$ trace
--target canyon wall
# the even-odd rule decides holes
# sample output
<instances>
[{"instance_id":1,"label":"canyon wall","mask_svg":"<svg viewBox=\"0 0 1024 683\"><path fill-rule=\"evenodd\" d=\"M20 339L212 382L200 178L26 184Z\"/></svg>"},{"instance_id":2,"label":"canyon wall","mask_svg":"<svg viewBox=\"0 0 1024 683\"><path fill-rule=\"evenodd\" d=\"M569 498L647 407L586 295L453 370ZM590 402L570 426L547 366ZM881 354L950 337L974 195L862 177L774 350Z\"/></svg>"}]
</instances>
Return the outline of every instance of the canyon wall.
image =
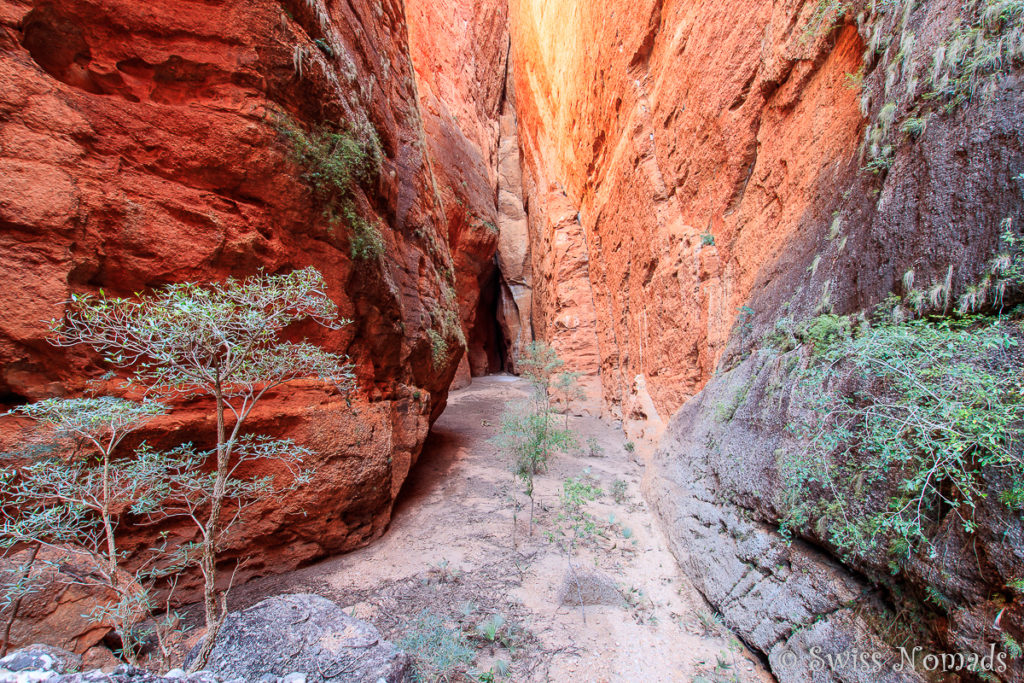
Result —
<instances>
[{"instance_id":1,"label":"canyon wall","mask_svg":"<svg viewBox=\"0 0 1024 683\"><path fill-rule=\"evenodd\" d=\"M938 291L947 303L970 294L998 249L1004 219L1024 219L1018 176L1024 166L1020 77L1020 16L1004 22L989 3L851 3L654 0L606 5L574 1L511 0L509 13L516 95L535 276L533 319L536 333L601 382L606 415L621 419L629 435L661 443L649 466L646 487L685 572L741 638L766 656L782 680L855 680L851 671L810 672L808 650L893 652L878 618L896 597L923 606L929 587L949 596L947 607L925 610L934 649L983 653L1006 633L1021 637L1021 605L1003 588L1023 562L1017 540L1020 520L996 502L979 514L983 529L967 539L942 522L945 558L907 562L885 592L865 578L886 575L886 555L842 566L840 552L811 529L791 544L778 533L784 487L779 455L807 448L785 429L794 418L795 358L777 359L762 341L777 328L824 314L869 311L890 293L913 296L908 271L921 291ZM974 80L954 71L982 65Z\"/></svg>"},{"instance_id":2,"label":"canyon wall","mask_svg":"<svg viewBox=\"0 0 1024 683\"><path fill-rule=\"evenodd\" d=\"M495 271L494 257L498 244L498 211L497 207L499 119L505 106L508 41L506 8L501 2L475 3L458 1L409 0L405 3L409 21L410 51L416 71L420 106L427 143L426 147L442 208L442 229L453 254L456 284L456 296L461 314L461 324L468 348L459 369L454 388L468 384L471 376L500 370L503 363L496 350L492 294Z\"/></svg>"},{"instance_id":3,"label":"canyon wall","mask_svg":"<svg viewBox=\"0 0 1024 683\"><path fill-rule=\"evenodd\" d=\"M0 265L7 292L0 314L0 395L7 404L82 393L93 379L116 391L100 358L81 349L55 349L46 342L47 320L59 317L70 293L125 295L169 282L206 281L314 265L325 274L329 294L353 323L336 332L308 324L293 332L333 351L347 353L357 366L358 386L350 407L342 397L314 382L296 382L266 396L249 421L250 429L293 438L314 450L315 481L284 501L249 511L223 560L248 558L237 580L290 568L368 543L386 530L393 502L418 455L432 418L440 414L464 349L460 319L470 326L479 287L493 256L496 239L472 221L494 222L495 152L507 40L498 40L479 71L491 78L489 94L476 101L493 123L478 129L462 110L456 131L438 110L420 114L434 89L447 98L444 82L427 79L418 98L406 13L402 2L238 1L218 3L103 0L38 2L3 0L0 10ZM323 129L350 135L380 170L352 192L352 209L366 224L332 214L333 199L312 192L294 147L297 134L312 139ZM170 416L150 424L142 435L157 447L189 441L208 446L215 430L209 404L182 400ZM186 523L153 526L133 519L123 544L144 546L163 530L173 544L192 539L193 531ZM359 254L351 242L359 228L378 233L382 247ZM4 417L5 447L16 445L27 423ZM484 151L482 163L462 163L460 139ZM496 15L479 25L502 34L505 18ZM194 577L180 585L180 597L191 597ZM459 196L469 203L464 216L454 216Z\"/></svg>"}]
</instances>

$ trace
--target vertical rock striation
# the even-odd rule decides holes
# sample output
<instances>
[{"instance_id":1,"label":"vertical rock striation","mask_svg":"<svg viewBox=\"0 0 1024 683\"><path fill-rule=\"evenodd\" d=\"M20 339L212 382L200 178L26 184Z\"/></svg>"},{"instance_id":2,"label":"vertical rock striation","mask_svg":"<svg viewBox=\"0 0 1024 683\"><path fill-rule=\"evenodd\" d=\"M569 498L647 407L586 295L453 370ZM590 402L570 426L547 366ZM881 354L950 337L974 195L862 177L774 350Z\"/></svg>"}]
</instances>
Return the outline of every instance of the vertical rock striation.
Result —
<instances>
[{"instance_id":1,"label":"vertical rock striation","mask_svg":"<svg viewBox=\"0 0 1024 683\"><path fill-rule=\"evenodd\" d=\"M901 279L910 270L923 288L939 285L949 301L970 293L997 249L1003 219L1024 219L1019 180L1024 163L1023 102L1020 86L1020 16L994 14L997 3L850 3L653 0L603 5L573 0L510 0L513 65L534 270L533 319L537 335L559 347L600 378L607 414L622 418L630 435L663 439L651 463L647 486L685 571L746 641L767 655L781 679L804 680L811 646L837 652L854 644L886 647L870 614L890 597L863 578L886 574L885 557L846 568L814 533L790 547L777 533L783 484L778 454L803 447L785 431L795 380L752 350L781 322L869 310L891 293L911 294ZM1019 537L1019 524L1003 507L977 512L983 528L970 540L949 530L944 560L909 562L893 589L922 601L939 576L953 607L935 609L934 648L980 652L999 638L997 613L1011 636L1021 631L1019 598L998 598L1024 557L992 539ZM977 67L1001 74L977 79L957 97L930 93L959 86L950 69ZM844 672L830 671L821 680L852 680ZM981 20L982 31L961 35ZM727 420L718 415L735 404Z\"/></svg>"}]
</instances>

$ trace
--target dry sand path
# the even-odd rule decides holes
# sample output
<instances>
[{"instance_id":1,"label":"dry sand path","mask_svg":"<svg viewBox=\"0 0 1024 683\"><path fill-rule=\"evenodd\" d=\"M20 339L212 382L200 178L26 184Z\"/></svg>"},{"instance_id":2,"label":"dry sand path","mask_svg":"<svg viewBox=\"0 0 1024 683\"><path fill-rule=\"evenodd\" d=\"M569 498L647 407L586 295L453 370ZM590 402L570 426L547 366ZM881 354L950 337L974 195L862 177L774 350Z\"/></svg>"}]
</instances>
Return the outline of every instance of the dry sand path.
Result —
<instances>
[{"instance_id":1,"label":"dry sand path","mask_svg":"<svg viewBox=\"0 0 1024 683\"><path fill-rule=\"evenodd\" d=\"M569 424L583 445L592 437L604 452L597 457L581 451L555 455L548 471L537 478L535 533L526 537L526 510L519 512L517 547L513 547L512 493L521 488L512 478L509 464L489 440L497 433L500 415L507 401L527 397L526 383L508 375L477 378L469 388L451 393L446 411L437 422L396 509L389 532L371 546L292 573L249 584L237 592L232 602L241 606L271 594L302 591L322 594L380 628L388 638L400 642L427 609L449 628L467 634L478 671L489 671L501 660L510 664L510 673L494 680L579 682L771 681L760 662L715 621L712 612L682 575L639 491L642 468L628 451L622 432L592 416L569 416ZM599 521L601 535L576 553L575 565L584 580L585 601L602 603L579 608L576 590L565 591L569 568L566 556L546 535L558 525L559 493L566 477L586 477L605 492L587 508ZM479 633L479 626L498 614L503 623L494 642ZM587 585L590 574L598 578L596 585Z\"/></svg>"}]
</instances>

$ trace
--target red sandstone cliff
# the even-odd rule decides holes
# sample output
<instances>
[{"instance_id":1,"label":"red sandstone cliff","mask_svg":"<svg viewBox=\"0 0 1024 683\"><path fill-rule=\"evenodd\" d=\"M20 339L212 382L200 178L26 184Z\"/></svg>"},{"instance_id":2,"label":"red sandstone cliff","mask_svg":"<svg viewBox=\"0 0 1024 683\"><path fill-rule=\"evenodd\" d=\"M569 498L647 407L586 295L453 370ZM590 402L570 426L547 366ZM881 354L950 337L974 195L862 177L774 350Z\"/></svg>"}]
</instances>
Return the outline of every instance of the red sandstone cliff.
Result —
<instances>
[{"instance_id":1,"label":"red sandstone cliff","mask_svg":"<svg viewBox=\"0 0 1024 683\"><path fill-rule=\"evenodd\" d=\"M358 368L359 386L353 409L318 386L295 383L266 398L251 420L252 429L288 436L316 450L317 480L281 505L252 512L228 556L251 556L245 575L284 571L319 556L363 545L384 532L394 500L445 397L463 350L456 330L444 323L459 310L449 295L456 281L447 238L450 231L425 148L402 2L337 3L252 1L209 4L109 0L37 2L6 0L0 6L0 270L6 291L0 313L0 394L8 403L77 393L107 369L85 350L59 351L46 344L47 319L61 316L61 303L72 291L123 294L173 281L200 281L314 265L323 272L344 316L356 322L335 333L310 327L300 331L329 349L349 353ZM367 146L378 137L382 159L379 176L355 193L356 212L376 226L386 247L382 257L353 258L349 243L351 225L327 220L322 204L302 181L278 122L287 116L307 132L322 124L355 132ZM185 404L144 434L158 445L211 438L213 417L205 405ZM155 530L136 524L127 542L147 543ZM426 331L438 330L447 342L439 355ZM170 538L183 541L186 529L174 527ZM486 244L474 251L489 260Z\"/></svg>"}]
</instances>

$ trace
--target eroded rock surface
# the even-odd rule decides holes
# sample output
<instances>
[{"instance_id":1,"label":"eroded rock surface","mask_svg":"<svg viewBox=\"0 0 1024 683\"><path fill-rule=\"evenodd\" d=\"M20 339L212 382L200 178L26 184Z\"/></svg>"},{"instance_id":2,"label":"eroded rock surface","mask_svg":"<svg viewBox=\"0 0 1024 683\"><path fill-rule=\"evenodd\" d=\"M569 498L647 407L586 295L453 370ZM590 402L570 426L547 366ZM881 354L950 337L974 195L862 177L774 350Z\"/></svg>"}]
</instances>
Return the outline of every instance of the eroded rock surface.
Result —
<instances>
[{"instance_id":1,"label":"eroded rock surface","mask_svg":"<svg viewBox=\"0 0 1024 683\"><path fill-rule=\"evenodd\" d=\"M273 597L240 612L230 614L224 624L206 669L224 679L259 680L264 676L284 676L293 672L302 672L309 683L319 683L339 679L361 683L405 683L410 673L409 657L383 639L374 626L346 615L339 606L322 597L310 594L293 594Z\"/></svg>"},{"instance_id":2,"label":"eroded rock surface","mask_svg":"<svg viewBox=\"0 0 1024 683\"><path fill-rule=\"evenodd\" d=\"M766 654L782 678L802 681L808 672L782 662L783 649L840 648L881 632L849 607L876 599L860 572L880 567L844 567L812 537L788 547L778 533L780 481L774 456L790 416L776 410L793 386L746 359L779 322L792 324L821 314L869 311L891 292L907 295L904 275L912 270L918 291L938 286L952 302L976 283L998 248L1003 219L1024 219L1018 174L1024 166L1020 64L1008 59L1001 76L979 80L971 96L948 108L929 94L936 61L978 7L949 2L907 3L901 9L864 2L845 3L842 18L822 11L827 3L641 1L609 7L577 0L512 0L510 7L513 63L536 292L533 318L537 335L588 363L596 346L606 415L622 419L628 435L653 442L667 429L647 481L684 569L742 637ZM919 594L940 573L963 602L935 613L940 648L981 652L1000 639L990 595L1004 595L1006 553L994 546L982 552L982 571L959 550L1016 530L1002 510L981 513L982 528L970 544L952 536L949 565L914 568L899 590ZM764 390L747 398L736 419L722 423L715 417L753 377ZM1002 619L1021 610L1014 596Z\"/></svg>"},{"instance_id":3,"label":"eroded rock surface","mask_svg":"<svg viewBox=\"0 0 1024 683\"><path fill-rule=\"evenodd\" d=\"M0 320L0 396L9 404L52 396L79 394L108 370L97 356L81 349L56 349L46 344L47 320L62 316L62 303L74 291L124 295L172 281L204 281L311 266L321 269L343 316L356 322L337 331L301 324L290 334L350 355L357 367L358 389L351 405L325 385L297 382L267 395L249 420L250 429L292 439L315 450L316 480L283 503L251 510L224 559L251 557L236 579L291 569L311 559L364 545L385 531L392 504L444 399L463 352L457 326L456 275L448 245L447 222L434 191L437 184L426 154L404 8L402 2L236 1L211 4L106 0L36 2L2 0L0 12L0 271L7 284ZM336 217L304 181L283 128L290 124L312 135L321 126L350 132L370 155L380 154L380 171L352 191L352 207L382 235L384 254L359 259L349 248L353 226ZM214 434L211 405L181 400L171 416L152 422L140 436L160 447L189 441L208 447ZM133 519L123 547L149 547L161 531L175 544L191 540L196 532L185 522L154 527ZM26 422L3 417L4 450L17 445ZM195 576L178 585L182 600L194 596ZM441 353L427 331L442 335Z\"/></svg>"}]
</instances>

